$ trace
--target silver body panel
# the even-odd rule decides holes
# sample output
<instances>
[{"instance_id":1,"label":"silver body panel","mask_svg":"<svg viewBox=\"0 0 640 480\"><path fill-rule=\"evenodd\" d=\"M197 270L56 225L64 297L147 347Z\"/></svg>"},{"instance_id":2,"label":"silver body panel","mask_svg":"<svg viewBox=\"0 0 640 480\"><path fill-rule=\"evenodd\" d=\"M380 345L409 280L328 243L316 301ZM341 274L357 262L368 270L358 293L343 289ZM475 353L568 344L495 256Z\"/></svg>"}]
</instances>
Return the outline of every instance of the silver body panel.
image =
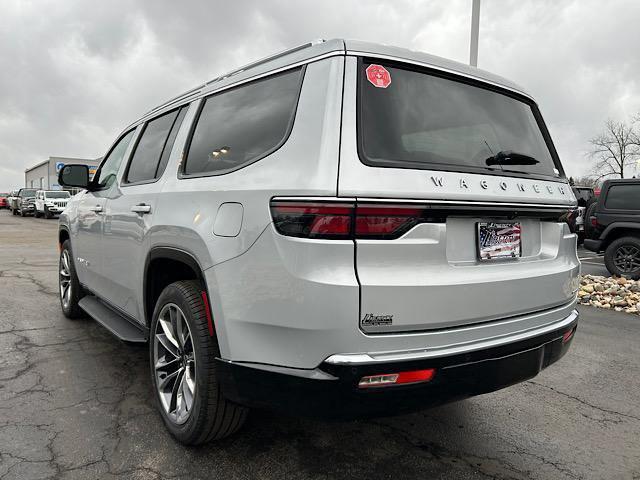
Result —
<instances>
[{"instance_id":1,"label":"silver body panel","mask_svg":"<svg viewBox=\"0 0 640 480\"><path fill-rule=\"evenodd\" d=\"M511 339L563 323L573 312L579 270L574 237L565 224L523 218L523 256L517 262L482 265L475 259L473 227L482 218L448 218L447 223L418 225L397 240L312 240L282 236L273 227L269 206L271 198L330 198L408 202L438 202L537 206L542 209L571 206L576 201L566 182L437 171L368 167L359 160L356 139L356 71L358 55L400 59L466 76L526 95L519 87L497 76L439 58L405 50L350 41L332 40L284 55L211 82L151 111L132 125L140 132L143 122L181 104L189 105L162 178L152 183L126 186L121 181L136 138L131 142L114 186L106 191L84 192L72 198L59 223L69 231L80 283L133 319L145 325L144 270L150 251L161 246L183 251L195 259L205 277L222 358L231 361L310 369L337 355L365 354L373 360L411 352L475 349L487 342ZM178 171L191 128L203 96L300 64L307 64L292 131L283 146L259 161L224 175L179 179ZM394 315L394 327L360 328L360 317L366 313L390 313ZM132 211L143 202L149 212ZM496 301L496 291L507 292Z\"/></svg>"}]
</instances>

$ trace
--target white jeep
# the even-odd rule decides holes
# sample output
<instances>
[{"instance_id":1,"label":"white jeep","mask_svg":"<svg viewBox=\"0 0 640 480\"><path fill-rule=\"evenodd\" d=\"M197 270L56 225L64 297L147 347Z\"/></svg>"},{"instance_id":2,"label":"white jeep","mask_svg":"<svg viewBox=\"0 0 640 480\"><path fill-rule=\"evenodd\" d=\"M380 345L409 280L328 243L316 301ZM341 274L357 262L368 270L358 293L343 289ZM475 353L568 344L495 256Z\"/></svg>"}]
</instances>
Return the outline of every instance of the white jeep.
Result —
<instances>
[{"instance_id":1,"label":"white jeep","mask_svg":"<svg viewBox=\"0 0 640 480\"><path fill-rule=\"evenodd\" d=\"M60 214L66 207L71 196L69 192L60 190L55 191L40 190L36 192L35 203L35 209L34 216L39 217L52 218L56 215Z\"/></svg>"}]
</instances>

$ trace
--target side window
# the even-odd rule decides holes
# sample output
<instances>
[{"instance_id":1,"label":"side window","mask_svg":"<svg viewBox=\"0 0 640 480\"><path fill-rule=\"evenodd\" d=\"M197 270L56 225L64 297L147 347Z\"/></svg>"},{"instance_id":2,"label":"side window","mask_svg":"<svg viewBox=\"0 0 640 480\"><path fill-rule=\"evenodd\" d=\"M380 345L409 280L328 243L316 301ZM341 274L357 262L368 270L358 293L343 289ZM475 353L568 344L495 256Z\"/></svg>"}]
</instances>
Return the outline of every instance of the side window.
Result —
<instances>
[{"instance_id":1,"label":"side window","mask_svg":"<svg viewBox=\"0 0 640 480\"><path fill-rule=\"evenodd\" d=\"M94 183L100 188L108 188L115 182L117 174L129 144L133 136L135 129L134 129L123 135L104 160L94 178Z\"/></svg>"},{"instance_id":2,"label":"side window","mask_svg":"<svg viewBox=\"0 0 640 480\"><path fill-rule=\"evenodd\" d=\"M155 178L159 178L163 174L168 162L171 151L175 142L176 137L188 109L188 106L183 106L180 110L172 128L161 156L160 161L156 170Z\"/></svg>"},{"instance_id":3,"label":"side window","mask_svg":"<svg viewBox=\"0 0 640 480\"><path fill-rule=\"evenodd\" d=\"M137 144L125 177L127 183L131 183L147 181L157 178L161 161L164 160L165 154L167 160L175 139L174 130L177 130L176 125L180 113L187 108L183 108L174 110L150 121L146 124Z\"/></svg>"},{"instance_id":4,"label":"side window","mask_svg":"<svg viewBox=\"0 0 640 480\"><path fill-rule=\"evenodd\" d=\"M609 189L606 200L605 205L607 209L632 210L640 210L640 187L639 183L634 185L612 185Z\"/></svg>"},{"instance_id":5,"label":"side window","mask_svg":"<svg viewBox=\"0 0 640 480\"><path fill-rule=\"evenodd\" d=\"M260 159L276 150L285 140L293 121L301 85L302 68L298 68L212 95L206 99L197 121L184 165L184 173L188 175L197 174L219 174L234 170Z\"/></svg>"}]
</instances>

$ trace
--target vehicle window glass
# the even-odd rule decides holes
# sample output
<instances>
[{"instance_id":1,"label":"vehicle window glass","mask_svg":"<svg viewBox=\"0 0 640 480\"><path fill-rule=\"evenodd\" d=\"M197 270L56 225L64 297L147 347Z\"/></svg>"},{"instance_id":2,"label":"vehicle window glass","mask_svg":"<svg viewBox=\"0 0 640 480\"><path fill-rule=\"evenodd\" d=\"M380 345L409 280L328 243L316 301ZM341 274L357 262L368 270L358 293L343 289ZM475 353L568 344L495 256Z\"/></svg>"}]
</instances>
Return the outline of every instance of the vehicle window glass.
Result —
<instances>
[{"instance_id":1,"label":"vehicle window glass","mask_svg":"<svg viewBox=\"0 0 640 480\"><path fill-rule=\"evenodd\" d=\"M612 185L608 192L605 204L607 209L634 210L640 210L640 183L636 184L630 185Z\"/></svg>"},{"instance_id":2,"label":"vehicle window glass","mask_svg":"<svg viewBox=\"0 0 640 480\"><path fill-rule=\"evenodd\" d=\"M366 164L406 168L426 168L435 167L445 170L453 167L458 171L480 172L503 171L538 174L557 177L556 167L532 108L529 104L502 93L420 71L411 70L391 65L380 65L363 62L360 73L358 127L361 155Z\"/></svg>"},{"instance_id":3,"label":"vehicle window glass","mask_svg":"<svg viewBox=\"0 0 640 480\"><path fill-rule=\"evenodd\" d=\"M71 195L66 191L55 191L53 192L47 192L46 195L47 198L67 198ZM44 198L45 194L43 194L45 193L41 194L42 198Z\"/></svg>"},{"instance_id":4,"label":"vehicle window glass","mask_svg":"<svg viewBox=\"0 0 640 480\"><path fill-rule=\"evenodd\" d=\"M155 173L155 178L161 177L167 165L178 132L189 107L185 106L180 109L174 122L168 137Z\"/></svg>"},{"instance_id":5,"label":"vehicle window glass","mask_svg":"<svg viewBox=\"0 0 640 480\"><path fill-rule=\"evenodd\" d=\"M262 158L277 149L285 139L293 119L299 93L302 68L298 68L225 91L207 98L203 106L193 134L184 168L185 174L222 173L236 169Z\"/></svg>"},{"instance_id":6,"label":"vehicle window glass","mask_svg":"<svg viewBox=\"0 0 640 480\"><path fill-rule=\"evenodd\" d=\"M160 157L167 141L169 133L178 114L178 110L174 110L150 121L146 124L137 144L127 171L126 182L131 183L151 180L155 178L156 173Z\"/></svg>"},{"instance_id":7,"label":"vehicle window glass","mask_svg":"<svg viewBox=\"0 0 640 480\"><path fill-rule=\"evenodd\" d=\"M24 197L35 197L36 193L36 190L34 189L25 189L20 192L19 196Z\"/></svg>"},{"instance_id":8,"label":"vehicle window glass","mask_svg":"<svg viewBox=\"0 0 640 480\"><path fill-rule=\"evenodd\" d=\"M121 138L110 152L101 165L99 170L94 178L94 181L98 188L108 188L116 181L117 173L123 160L128 146L136 129L133 129L126 134Z\"/></svg>"}]
</instances>

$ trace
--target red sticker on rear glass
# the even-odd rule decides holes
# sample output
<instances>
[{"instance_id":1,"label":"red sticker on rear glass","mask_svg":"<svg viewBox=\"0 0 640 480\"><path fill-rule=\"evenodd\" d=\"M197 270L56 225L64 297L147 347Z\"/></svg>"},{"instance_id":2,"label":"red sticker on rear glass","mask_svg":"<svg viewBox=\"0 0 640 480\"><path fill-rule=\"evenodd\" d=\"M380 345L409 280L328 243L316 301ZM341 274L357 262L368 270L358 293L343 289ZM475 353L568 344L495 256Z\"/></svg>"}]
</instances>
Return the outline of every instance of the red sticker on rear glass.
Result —
<instances>
[{"instance_id":1,"label":"red sticker on rear glass","mask_svg":"<svg viewBox=\"0 0 640 480\"><path fill-rule=\"evenodd\" d=\"M387 69L380 65L372 64L367 67L366 72L367 78L371 84L378 88L386 88L390 85L391 81L391 75Z\"/></svg>"}]
</instances>

